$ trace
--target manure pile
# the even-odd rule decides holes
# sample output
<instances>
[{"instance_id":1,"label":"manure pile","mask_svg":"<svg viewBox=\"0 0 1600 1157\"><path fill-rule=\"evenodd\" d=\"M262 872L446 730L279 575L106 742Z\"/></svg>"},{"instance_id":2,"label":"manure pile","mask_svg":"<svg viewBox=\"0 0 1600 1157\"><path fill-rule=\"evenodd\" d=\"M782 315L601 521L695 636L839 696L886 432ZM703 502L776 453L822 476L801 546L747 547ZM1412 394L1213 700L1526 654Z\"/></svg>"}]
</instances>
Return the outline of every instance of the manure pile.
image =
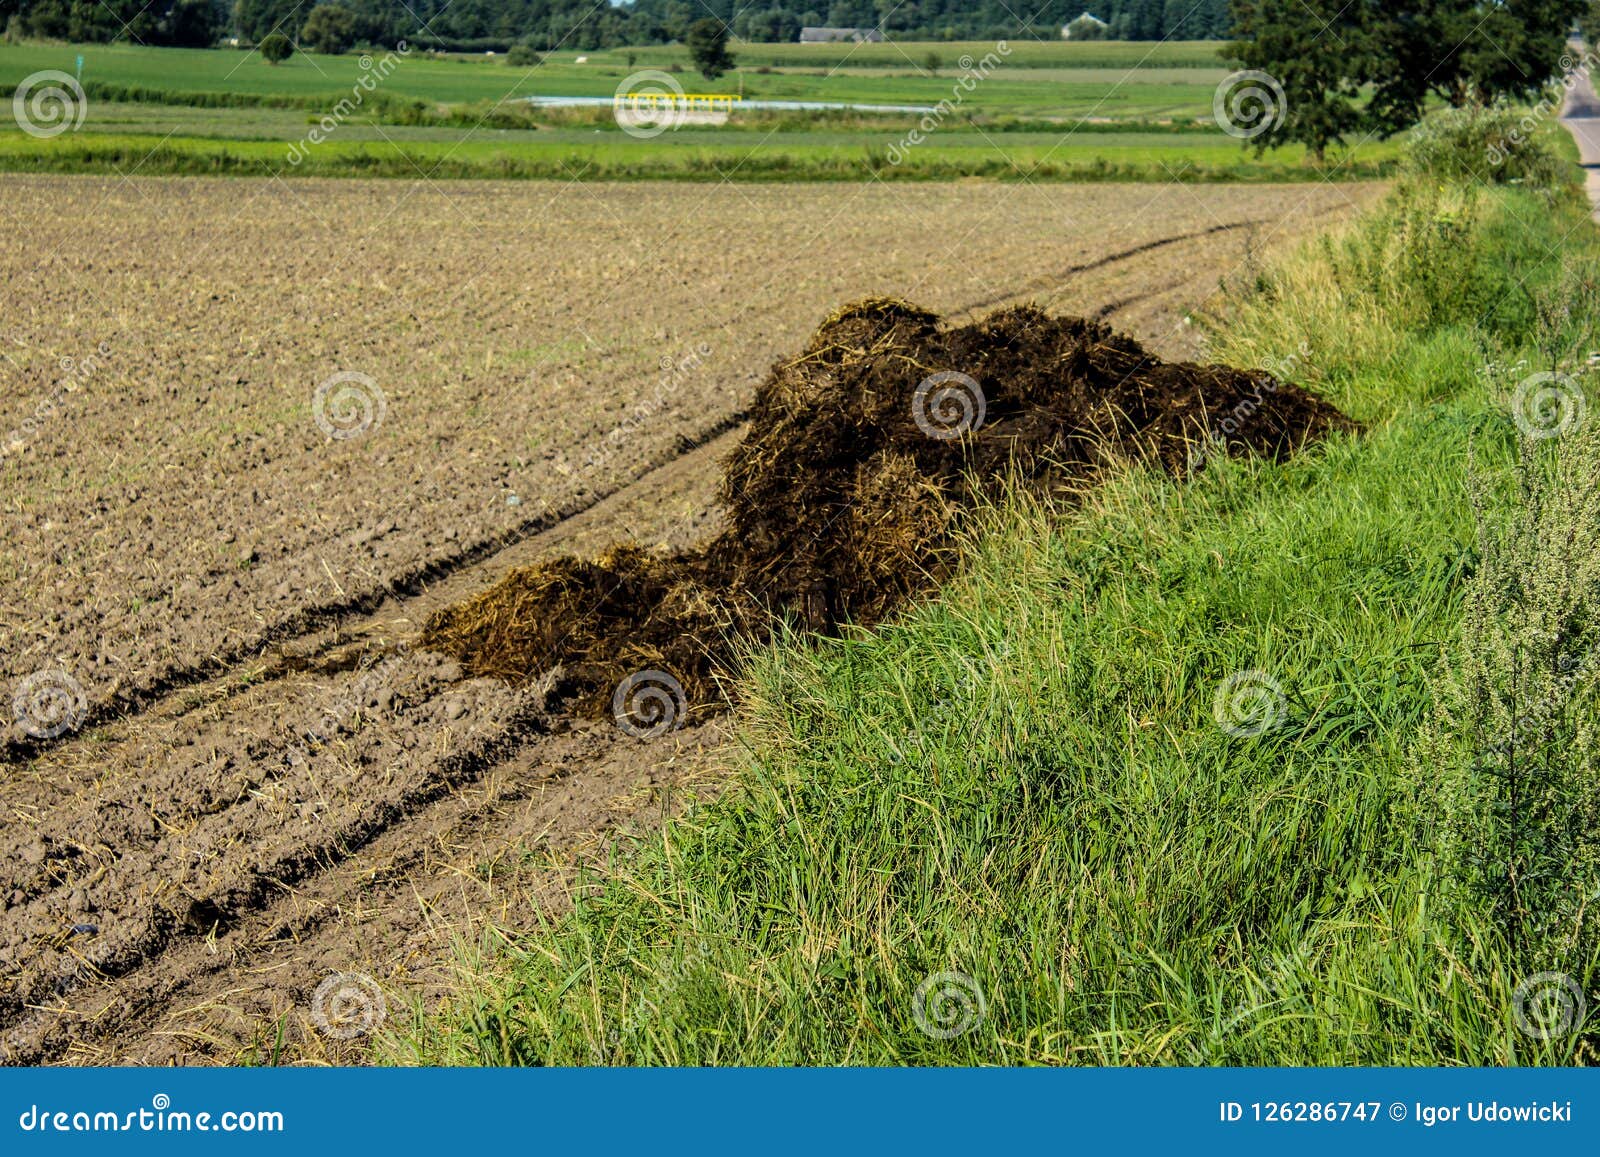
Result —
<instances>
[{"instance_id":1,"label":"manure pile","mask_svg":"<svg viewBox=\"0 0 1600 1157\"><path fill-rule=\"evenodd\" d=\"M567 557L510 572L498 585L429 619L422 644L456 657L471 674L521 682L561 667L556 689L584 715L606 715L619 684L641 670L666 670L682 685L689 706L719 702L718 674L725 671L739 639L764 639L783 615L818 633L877 622L905 602L936 587L954 564L954 521L980 499L997 497L1008 477L1045 490L1084 479L1111 457L1142 457L1181 474L1197 442L1214 452L1285 457L1310 439L1354 425L1328 403L1264 373L1163 361L1100 322L1013 307L966 326L941 328L938 317L900 300L872 299L843 308L825 321L800 357L776 365L757 392L748 433L726 462L720 493L727 529L697 548L668 556L621 544L593 561Z\"/></svg>"}]
</instances>

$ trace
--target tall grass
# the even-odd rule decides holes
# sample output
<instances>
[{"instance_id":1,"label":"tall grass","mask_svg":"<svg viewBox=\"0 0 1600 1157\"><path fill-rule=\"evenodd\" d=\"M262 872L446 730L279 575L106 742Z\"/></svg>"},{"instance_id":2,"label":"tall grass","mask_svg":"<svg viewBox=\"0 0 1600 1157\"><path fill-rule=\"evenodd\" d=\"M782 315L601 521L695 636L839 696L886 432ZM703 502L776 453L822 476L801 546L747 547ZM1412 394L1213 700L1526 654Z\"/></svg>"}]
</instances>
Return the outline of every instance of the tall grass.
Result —
<instances>
[{"instance_id":1,"label":"tall grass","mask_svg":"<svg viewBox=\"0 0 1600 1157\"><path fill-rule=\"evenodd\" d=\"M539 139L501 143L491 134L457 142L394 138L378 141L334 139L309 149L300 165L288 165L289 140L248 140L106 132L87 132L42 141L21 133L0 134L0 171L59 173L137 173L141 175L302 176L414 179L420 171L435 179L504 179L601 181L650 180L762 182L841 181L943 181L975 177L1007 182L1280 183L1323 179L1316 171L1294 164L1292 156L1256 162L1239 153L1202 143L1192 151L1158 147L1102 150L1089 139L1046 160L1050 147L1029 143L1002 149L986 143L962 148L913 150L901 165L890 164L886 149L892 138L865 134L841 144L782 141L752 147L741 132L721 136L715 143L654 147L617 133L596 134L594 145ZM1392 171L1392 159L1359 161L1341 171L1339 179L1370 180Z\"/></svg>"},{"instance_id":2,"label":"tall grass","mask_svg":"<svg viewBox=\"0 0 1600 1157\"><path fill-rule=\"evenodd\" d=\"M433 1063L856 1064L1563 1064L1593 1057L1582 1028L1527 1032L1525 980L1543 966L1489 903L1448 899L1445 832L1473 817L1417 803L1424 734L1440 728L1445 658L1480 645L1462 615L1482 583L1478 518L1515 510L1529 461L1498 375L1536 344L1538 293L1559 293L1565 263L1600 269L1600 244L1567 192L1420 186L1400 188L1378 212L1262 272L1216 339L1218 351L1313 382L1367 425L1283 464L1214 460L1189 481L1130 466L1069 511L1017 499L974 519L966 569L940 598L875 631L828 643L787 639L750 658L729 793L674 823L549 927L490 946L445 1006L383 1042L387 1060ZM1539 451L1554 462L1596 453L1595 440L1573 439ZM1587 986L1594 959L1571 952L1559 963Z\"/></svg>"}]
</instances>

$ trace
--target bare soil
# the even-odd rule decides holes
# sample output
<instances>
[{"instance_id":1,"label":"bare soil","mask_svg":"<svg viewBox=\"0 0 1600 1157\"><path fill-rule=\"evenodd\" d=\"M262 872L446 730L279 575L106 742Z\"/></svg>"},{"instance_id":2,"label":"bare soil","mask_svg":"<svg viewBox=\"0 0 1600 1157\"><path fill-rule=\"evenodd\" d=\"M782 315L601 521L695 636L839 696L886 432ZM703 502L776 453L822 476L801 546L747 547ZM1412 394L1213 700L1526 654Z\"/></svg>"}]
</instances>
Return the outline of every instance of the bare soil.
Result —
<instances>
[{"instance_id":1,"label":"bare soil","mask_svg":"<svg viewBox=\"0 0 1600 1157\"><path fill-rule=\"evenodd\" d=\"M914 297L953 319L1019 300L1111 320L1169 358L1198 352L1183 316L1269 243L1358 206L1373 190L1356 187L631 186L5 178L0 193L0 318L0 686L14 692L39 673L64 673L81 692L60 728L20 719L0 746L0 1058L10 1062L165 1063L361 1059L366 1044L313 1023L314 993L333 974L371 978L393 1017L446 982L459 951L499 927L526 929L561 904L573 875L717 783L715 722L646 741L551 710L541 688L467 678L458 665L413 646L426 616L553 552L593 553L617 538L681 548L715 533L716 460L732 448L760 377L841 301L880 293ZM312 412L319 383L356 372L355 407Z\"/></svg>"}]
</instances>

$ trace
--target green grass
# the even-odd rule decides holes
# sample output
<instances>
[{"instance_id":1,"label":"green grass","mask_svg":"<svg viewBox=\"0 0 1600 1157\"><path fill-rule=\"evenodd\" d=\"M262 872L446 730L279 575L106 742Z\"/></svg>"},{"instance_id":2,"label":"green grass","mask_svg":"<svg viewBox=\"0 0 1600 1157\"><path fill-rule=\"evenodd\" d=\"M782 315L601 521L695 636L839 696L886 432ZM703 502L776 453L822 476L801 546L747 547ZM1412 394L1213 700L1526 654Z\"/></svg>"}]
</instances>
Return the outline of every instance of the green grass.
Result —
<instances>
[{"instance_id":1,"label":"green grass","mask_svg":"<svg viewBox=\"0 0 1600 1157\"><path fill-rule=\"evenodd\" d=\"M1012 67L1045 69L1070 68L1125 69L1222 68L1221 42L1203 41L1141 42L1068 42L1057 40L1009 40L1007 61ZM823 44L735 44L734 49L740 67L857 68L921 69L929 52L938 53L945 67L954 66L962 55L980 58L997 47L994 41L959 41L955 42L893 42L853 45ZM622 49L590 54L590 60L626 60L626 52L636 52L641 65L686 59L679 45L660 48Z\"/></svg>"},{"instance_id":2,"label":"green grass","mask_svg":"<svg viewBox=\"0 0 1600 1157\"><path fill-rule=\"evenodd\" d=\"M1021 498L977 518L965 570L940 598L873 632L834 642L785 641L754 657L745 675L730 789L641 847L564 917L477 957L453 999L383 1042L382 1056L399 1062L514 1064L1562 1064L1587 1055L1575 1036L1538 1041L1514 1027L1512 989L1542 962L1511 960L1496 929L1470 915L1446 920L1429 900L1429 837L1404 807L1418 778L1416 738L1434 711L1429 679L1455 646L1476 552L1468 469L1482 476L1495 506L1509 501L1518 445L1501 372L1527 350L1536 302L1559 286L1563 260L1600 271L1600 244L1572 190L1441 188L1409 185L1347 233L1316 242L1259 277L1228 311L1215 343L1218 357L1257 364L1269 358L1361 420L1365 432L1309 449L1287 464L1225 460L1181 481L1134 466L1105 481L1079 510L1048 510ZM1228 734L1213 715L1219 686L1241 675L1282 692L1280 724L1252 737ZM984 1015L948 1039L918 1028L916 992L927 984L982 991Z\"/></svg>"},{"instance_id":3,"label":"green grass","mask_svg":"<svg viewBox=\"0 0 1600 1157\"><path fill-rule=\"evenodd\" d=\"M286 154L366 76L358 56L297 55L278 67L242 51L26 43L0 46L0 93L42 69L73 70L76 54L85 56L86 119L76 130L41 140L8 119L0 123L0 167L9 171L261 175L293 171L327 176L468 177L779 180L996 178L1041 180L1246 181L1373 178L1391 172L1396 148L1384 143L1365 146L1328 173L1307 168L1299 146L1255 156L1211 120L1211 97L1224 74L1213 45L1017 44L998 70L966 91L958 89L960 59L995 51L989 44L864 46L846 62L841 46L749 46L745 69L710 83L686 69L677 78L689 91L744 92L748 97L880 105L932 106L959 100L901 166L886 157L917 125L921 114L741 111L725 126L685 128L642 141L621 132L608 109L534 108L519 98L530 95L611 97L635 70L684 65L680 47L594 53L580 66L574 53L559 53L535 68L512 68L501 58L407 56L291 171ZM920 61L931 49L946 62L940 73L890 67L896 48Z\"/></svg>"},{"instance_id":4,"label":"green grass","mask_svg":"<svg viewBox=\"0 0 1600 1157\"><path fill-rule=\"evenodd\" d=\"M668 142L636 140L617 130L487 131L462 139L450 130L351 125L310 150L297 166L288 161L293 124L268 127L257 120L255 131L272 132L276 139L243 139L114 131L77 133L42 141L18 132L0 132L0 170L62 173L109 172L155 175L293 175L458 178L657 179L767 181L832 180L935 180L977 176L1005 180L1116 181L1283 181L1324 179L1295 148L1261 160L1242 153L1236 143L1176 134L1086 134L1067 138L1034 134L988 135L975 131L936 134L894 165L887 150L900 139L899 134L793 133L754 145L747 133L681 130ZM1391 172L1393 149L1375 148L1339 171L1340 179L1379 177Z\"/></svg>"}]
</instances>

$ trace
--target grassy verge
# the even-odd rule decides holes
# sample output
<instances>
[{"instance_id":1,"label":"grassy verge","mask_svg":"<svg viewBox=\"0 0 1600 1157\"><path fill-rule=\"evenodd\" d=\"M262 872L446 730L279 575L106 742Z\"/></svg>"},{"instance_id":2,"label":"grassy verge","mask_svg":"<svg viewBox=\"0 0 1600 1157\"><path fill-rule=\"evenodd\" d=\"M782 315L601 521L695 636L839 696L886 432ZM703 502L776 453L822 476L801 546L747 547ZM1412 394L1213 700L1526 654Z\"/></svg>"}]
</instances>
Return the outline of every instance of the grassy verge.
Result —
<instances>
[{"instance_id":1,"label":"grassy verge","mask_svg":"<svg viewBox=\"0 0 1600 1157\"><path fill-rule=\"evenodd\" d=\"M1021 499L976 519L967 568L939 599L874 632L831 643L789 641L751 658L732 788L640 849L553 925L492 947L445 1006L383 1042L387 1060L430 1063L859 1064L1525 1064L1592 1060L1591 1038L1578 1032L1530 1033L1518 1026L1520 984L1547 967L1592 979L1592 938L1520 938L1477 891L1447 887L1440 832L1469 833L1487 761L1474 747L1439 703L1472 689L1483 639L1495 629L1494 599L1521 599L1472 509L1497 526L1527 497L1583 482L1571 462L1600 455L1594 432L1535 444L1519 437L1508 398L1528 369L1560 366L1594 334L1581 306L1600 267L1600 243L1573 191L1421 182L1401 187L1376 213L1275 265L1234 299L1215 341L1218 360L1265 365L1322 391L1366 427L1284 464L1217 460L1184 481L1132 466L1065 511ZM1544 557L1578 550L1592 572L1592 540L1570 530L1544 541ZM1574 621L1592 645L1597 606L1588 603ZM1495 846L1483 844L1473 863L1494 866Z\"/></svg>"},{"instance_id":2,"label":"grassy verge","mask_svg":"<svg viewBox=\"0 0 1600 1157\"><path fill-rule=\"evenodd\" d=\"M1098 134L1073 143L1016 144L1008 137L1003 148L972 135L947 145L912 148L898 165L891 162L889 135L813 143L791 140L755 148L738 139L709 139L711 134L661 147L611 132L595 143L556 139L450 141L397 138L391 130L383 138L328 141L311 148L297 166L288 161L291 142L114 133L87 133L41 141L20 133L0 134L0 172L168 175L377 177L451 179L713 180L766 181L989 179L1074 182L1107 181L1271 183L1328 179L1326 172L1281 158L1256 160L1231 143L1188 146L1182 136L1156 137L1149 145L1137 138L1118 143ZM1377 179L1393 172L1392 158L1353 161L1337 170L1340 180Z\"/></svg>"}]
</instances>

